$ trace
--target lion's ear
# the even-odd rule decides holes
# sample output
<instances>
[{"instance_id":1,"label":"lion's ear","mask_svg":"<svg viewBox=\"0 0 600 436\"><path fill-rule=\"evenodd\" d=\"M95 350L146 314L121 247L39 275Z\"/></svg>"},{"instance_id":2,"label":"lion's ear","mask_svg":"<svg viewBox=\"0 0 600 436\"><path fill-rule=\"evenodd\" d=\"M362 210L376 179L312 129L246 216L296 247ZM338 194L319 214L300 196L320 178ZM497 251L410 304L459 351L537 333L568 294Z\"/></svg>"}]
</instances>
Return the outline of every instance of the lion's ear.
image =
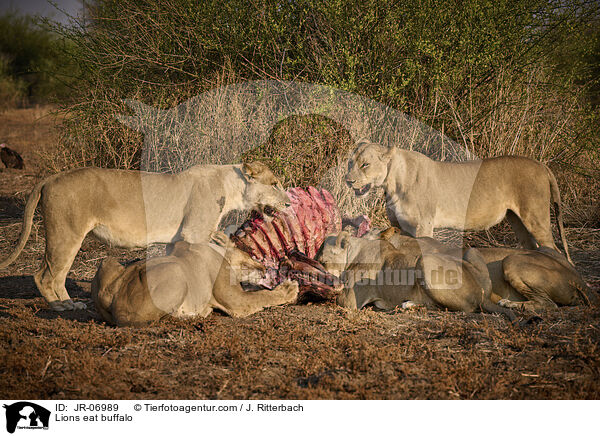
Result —
<instances>
[{"instance_id":1,"label":"lion's ear","mask_svg":"<svg viewBox=\"0 0 600 436\"><path fill-rule=\"evenodd\" d=\"M346 249L350 241L350 234L346 231L341 231L338 235L336 241L336 247L340 248L344 251Z\"/></svg>"},{"instance_id":2,"label":"lion's ear","mask_svg":"<svg viewBox=\"0 0 600 436\"><path fill-rule=\"evenodd\" d=\"M269 169L266 165L260 162L251 162L249 163L244 163L242 167L242 171L245 176L249 178L255 179L266 172Z\"/></svg>"},{"instance_id":3,"label":"lion's ear","mask_svg":"<svg viewBox=\"0 0 600 436\"><path fill-rule=\"evenodd\" d=\"M366 137L362 137L356 142L355 147L358 147L365 144L369 144L372 142Z\"/></svg>"},{"instance_id":4,"label":"lion's ear","mask_svg":"<svg viewBox=\"0 0 600 436\"><path fill-rule=\"evenodd\" d=\"M393 146L388 146L380 145L379 159L382 161L386 161L387 162L391 158L394 151L396 147L392 145Z\"/></svg>"},{"instance_id":5,"label":"lion's ear","mask_svg":"<svg viewBox=\"0 0 600 436\"><path fill-rule=\"evenodd\" d=\"M260 183L267 185L276 185L280 182L277 178L269 168L268 166L261 162L256 162L244 163L242 167L242 171L245 177L250 180L255 180Z\"/></svg>"}]
</instances>

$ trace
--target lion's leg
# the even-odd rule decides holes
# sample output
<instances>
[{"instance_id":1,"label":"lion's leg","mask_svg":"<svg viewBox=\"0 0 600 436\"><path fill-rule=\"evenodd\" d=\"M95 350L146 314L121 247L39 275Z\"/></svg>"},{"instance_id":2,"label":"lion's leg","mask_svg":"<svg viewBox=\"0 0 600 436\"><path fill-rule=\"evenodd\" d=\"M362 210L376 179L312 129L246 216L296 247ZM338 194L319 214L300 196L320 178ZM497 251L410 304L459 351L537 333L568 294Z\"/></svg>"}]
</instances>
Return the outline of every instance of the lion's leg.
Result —
<instances>
[{"instance_id":1,"label":"lion's leg","mask_svg":"<svg viewBox=\"0 0 600 436\"><path fill-rule=\"evenodd\" d=\"M494 304L498 304L499 301L502 300L502 297L493 292L490 295L490 301Z\"/></svg>"},{"instance_id":2,"label":"lion's leg","mask_svg":"<svg viewBox=\"0 0 600 436\"><path fill-rule=\"evenodd\" d=\"M524 226L530 233L532 237L536 240L539 245L551 248L557 251L559 251L555 244L551 229L550 212L549 208L548 208L542 212L536 211L526 211L521 214L521 220Z\"/></svg>"},{"instance_id":3,"label":"lion's leg","mask_svg":"<svg viewBox=\"0 0 600 436\"><path fill-rule=\"evenodd\" d=\"M389 220L392 227L398 228L411 235L414 237L419 237L418 233L419 227L417 221L407 220L398 218L395 211L392 208L386 207L386 214Z\"/></svg>"},{"instance_id":4,"label":"lion's leg","mask_svg":"<svg viewBox=\"0 0 600 436\"><path fill-rule=\"evenodd\" d=\"M509 256L503 260L502 266L505 279L516 291L528 300L537 302L547 308L553 308L557 305L573 305L579 296L578 287L585 287L585 283L581 279L578 273L571 267L565 265L548 255L540 252L532 252L525 254L517 254Z\"/></svg>"},{"instance_id":5,"label":"lion's leg","mask_svg":"<svg viewBox=\"0 0 600 436\"><path fill-rule=\"evenodd\" d=\"M522 310L533 311L540 310L557 309L557 305L550 301L545 302L528 300L529 301L512 301L507 299L503 299L498 302L499 306L507 308Z\"/></svg>"},{"instance_id":6,"label":"lion's leg","mask_svg":"<svg viewBox=\"0 0 600 436\"><path fill-rule=\"evenodd\" d=\"M277 286L273 291L265 290L250 292L245 291L238 285L229 285L215 286L211 303L215 307L234 317L243 317L257 312L267 307L295 302L298 295L298 282L287 281Z\"/></svg>"},{"instance_id":7,"label":"lion's leg","mask_svg":"<svg viewBox=\"0 0 600 436\"><path fill-rule=\"evenodd\" d=\"M40 293L48 303L51 309L58 311L64 310L59 297L55 291L54 287L52 285L52 277L48 270L48 267L45 258L40 268L34 275L34 281Z\"/></svg>"},{"instance_id":8,"label":"lion's leg","mask_svg":"<svg viewBox=\"0 0 600 436\"><path fill-rule=\"evenodd\" d=\"M399 222L394 211L390 208L386 207L386 214L390 222L390 226L398 228L403 228L402 227ZM408 230L403 229L406 231Z\"/></svg>"},{"instance_id":9,"label":"lion's leg","mask_svg":"<svg viewBox=\"0 0 600 436\"><path fill-rule=\"evenodd\" d=\"M354 285L349 287L345 287L342 291L338 296L336 300L337 305L350 309L354 309L354 310L358 309L357 304L357 299L354 290Z\"/></svg>"},{"instance_id":10,"label":"lion's leg","mask_svg":"<svg viewBox=\"0 0 600 436\"><path fill-rule=\"evenodd\" d=\"M545 268L531 260L529 255L511 255L503 260L503 270L505 279L517 292L525 297L527 301L521 302L516 302L505 299L501 300L498 304L505 307L520 308L528 310L545 309L553 309L557 308L556 303L551 298L547 289L555 279L556 271Z\"/></svg>"},{"instance_id":11,"label":"lion's leg","mask_svg":"<svg viewBox=\"0 0 600 436\"><path fill-rule=\"evenodd\" d=\"M432 219L418 224L415 228L415 237L429 237L433 238L433 232L434 228Z\"/></svg>"},{"instance_id":12,"label":"lion's leg","mask_svg":"<svg viewBox=\"0 0 600 436\"><path fill-rule=\"evenodd\" d=\"M40 270L35 274L34 278L40 292L48 302L51 308L57 311L79 309L85 309L85 304L80 302L74 303L68 294L65 287L65 280L86 233L79 235L73 232L60 232L47 227L46 242L46 249L44 261Z\"/></svg>"},{"instance_id":13,"label":"lion's leg","mask_svg":"<svg viewBox=\"0 0 600 436\"><path fill-rule=\"evenodd\" d=\"M198 199L197 205L188 211L183 221L179 235L179 239L192 244L209 243L211 233L216 230L219 224L221 216L221 209L212 210L210 202L205 199Z\"/></svg>"},{"instance_id":14,"label":"lion's leg","mask_svg":"<svg viewBox=\"0 0 600 436\"><path fill-rule=\"evenodd\" d=\"M536 242L521 220L522 219L511 210L508 210L506 216L507 221L509 222L517 238L523 247L527 249L536 249Z\"/></svg>"},{"instance_id":15,"label":"lion's leg","mask_svg":"<svg viewBox=\"0 0 600 436\"><path fill-rule=\"evenodd\" d=\"M165 254L166 256L170 256L173 252L175 245L175 243L167 243L165 249Z\"/></svg>"}]
</instances>

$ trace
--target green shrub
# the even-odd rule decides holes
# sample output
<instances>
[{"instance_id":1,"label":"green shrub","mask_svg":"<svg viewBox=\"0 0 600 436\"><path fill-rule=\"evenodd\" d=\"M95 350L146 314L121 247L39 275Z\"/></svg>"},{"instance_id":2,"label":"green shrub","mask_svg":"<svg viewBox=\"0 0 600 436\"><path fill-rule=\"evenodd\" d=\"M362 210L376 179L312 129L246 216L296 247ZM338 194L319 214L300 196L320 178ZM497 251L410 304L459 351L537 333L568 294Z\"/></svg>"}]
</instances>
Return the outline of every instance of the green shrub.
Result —
<instances>
[{"instance_id":1,"label":"green shrub","mask_svg":"<svg viewBox=\"0 0 600 436\"><path fill-rule=\"evenodd\" d=\"M42 26L37 18L25 15L19 15L13 12L7 12L0 16L0 105L7 106L21 104L28 102L43 102L53 98L62 98L68 91L66 83L69 79L69 64L61 55L61 48L66 42L62 40L51 30Z\"/></svg>"},{"instance_id":2,"label":"green shrub","mask_svg":"<svg viewBox=\"0 0 600 436\"><path fill-rule=\"evenodd\" d=\"M158 108L170 108L212 88L247 80L284 80L324 84L371 98L406 113L444 133L477 154L484 157L510 153L527 155L551 164L556 168L597 177L597 100L598 18L598 4L581 0L557 2L551 0L469 1L391 0L333 1L299 0L282 2L233 0L197 2L190 0L96 0L89 8L90 22L83 26L54 28L68 43L62 56L76 63L79 75L65 107L68 114L61 152L53 156L51 164L55 169L86 165L139 168L143 136L119 124L114 114L130 112L122 99L136 99ZM289 121L253 154L272 163L292 183L311 183L326 162L324 155L346 143L329 120L299 117Z\"/></svg>"}]
</instances>

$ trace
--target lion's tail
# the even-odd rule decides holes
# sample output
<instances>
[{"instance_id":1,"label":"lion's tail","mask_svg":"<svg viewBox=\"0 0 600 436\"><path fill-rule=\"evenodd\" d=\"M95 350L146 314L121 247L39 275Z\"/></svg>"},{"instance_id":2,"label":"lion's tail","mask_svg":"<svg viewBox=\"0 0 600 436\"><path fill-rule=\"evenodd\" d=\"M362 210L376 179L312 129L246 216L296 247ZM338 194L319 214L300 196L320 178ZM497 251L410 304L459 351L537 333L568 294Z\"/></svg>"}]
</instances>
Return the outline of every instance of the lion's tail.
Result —
<instances>
[{"instance_id":1,"label":"lion's tail","mask_svg":"<svg viewBox=\"0 0 600 436\"><path fill-rule=\"evenodd\" d=\"M492 302L493 301L488 301L484 298L481 304L481 308L484 312L491 313L495 313L504 315L512 322L517 318L512 310L501 306Z\"/></svg>"},{"instance_id":2,"label":"lion's tail","mask_svg":"<svg viewBox=\"0 0 600 436\"><path fill-rule=\"evenodd\" d=\"M571 283L571 285L575 287L576 291L580 298L582 304L589 306L598 306L600 302L600 297L599 299L598 294L591 289L590 288L585 281L579 279L579 283Z\"/></svg>"},{"instance_id":3,"label":"lion's tail","mask_svg":"<svg viewBox=\"0 0 600 436\"><path fill-rule=\"evenodd\" d=\"M563 223L563 219L561 199L559 188L555 177L551 170L546 166L548 173L552 199L554 206L555 215L560 236L563 247L567 260L573 265L570 255L567 242Z\"/></svg>"},{"instance_id":4,"label":"lion's tail","mask_svg":"<svg viewBox=\"0 0 600 436\"><path fill-rule=\"evenodd\" d=\"M0 270L5 268L15 261L25 246L29 237L31 231L34 213L40 198L42 189L48 181L54 178L57 175L51 176L43 180L36 185L30 194L25 207L22 229L19 240L15 249L9 256L0 263Z\"/></svg>"}]
</instances>

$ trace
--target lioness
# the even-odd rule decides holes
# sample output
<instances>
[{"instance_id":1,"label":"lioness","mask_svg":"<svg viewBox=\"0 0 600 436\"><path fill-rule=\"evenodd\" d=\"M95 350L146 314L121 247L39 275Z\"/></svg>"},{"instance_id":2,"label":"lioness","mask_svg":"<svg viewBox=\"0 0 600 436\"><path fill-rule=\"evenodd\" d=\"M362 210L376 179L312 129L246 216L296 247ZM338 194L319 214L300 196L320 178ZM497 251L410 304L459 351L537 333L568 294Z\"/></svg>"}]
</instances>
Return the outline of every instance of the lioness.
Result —
<instances>
[{"instance_id":1,"label":"lioness","mask_svg":"<svg viewBox=\"0 0 600 436\"><path fill-rule=\"evenodd\" d=\"M106 321L119 326L140 325L159 320L168 315L181 318L198 315L207 317L215 308L235 317L246 316L271 306L294 302L298 294L297 282L286 281L272 291L264 290L249 292L244 291L240 284L241 279L255 281L261 278L265 267L229 242L223 233L221 240L208 244L192 244L182 241L176 242L170 255L137 262L124 268L115 258L108 257L101 264L92 283L92 297L99 312Z\"/></svg>"},{"instance_id":2,"label":"lioness","mask_svg":"<svg viewBox=\"0 0 600 436\"><path fill-rule=\"evenodd\" d=\"M571 262L563 226L560 194L555 177L544 164L525 157L507 156L459 163L434 161L420 153L393 147L387 147L361 139L351 154L345 179L348 186L353 189L357 196L365 196L373 187L383 187L386 198L386 211L392 226L399 227L416 237L433 236L433 229L442 227L463 230L484 230L498 223L506 217L524 248L535 249L538 245L557 249L552 237L549 204L553 201L560 236L567 258Z\"/></svg>"},{"instance_id":3,"label":"lioness","mask_svg":"<svg viewBox=\"0 0 600 436\"><path fill-rule=\"evenodd\" d=\"M475 249L466 250L462 259L443 253L424 253L415 258L395 248L386 240L353 237L345 231L335 236L328 237L322 247L317 258L330 273L340 275L344 271L344 289L336 301L341 306L353 309L360 309L369 304L374 304L377 308L388 310L399 306L405 308L417 305L422 305L432 308L446 308L453 311L473 312L478 311L505 314L512 322L516 317L512 311L491 302L492 286L486 265L480 253Z\"/></svg>"},{"instance_id":4,"label":"lioness","mask_svg":"<svg viewBox=\"0 0 600 436\"><path fill-rule=\"evenodd\" d=\"M30 195L25 208L23 228L16 249L0 266L4 268L15 260L25 245L31 230L34 211L39 200L46 233L46 250L42 267L34 274L35 284L52 309L59 311L85 308L84 303L73 303L65 288L65 279L84 238L90 232L99 239L114 246L126 248L144 247L152 243L172 243L179 240L195 243L208 242L211 231L216 230L221 218L230 211L237 209L266 208L283 209L289 205L289 199L277 178L264 164L257 162L241 165L199 165L177 174L163 174L124 170L92 168L77 169L50 176L38 184Z\"/></svg>"},{"instance_id":5,"label":"lioness","mask_svg":"<svg viewBox=\"0 0 600 436\"><path fill-rule=\"evenodd\" d=\"M574 305L579 302L588 303L597 299L573 265L566 260L564 256L555 250L544 247L534 250L508 248L489 247L478 248L487 266L493 287L492 301L506 307L527 309L531 310L556 308L560 306ZM414 238L399 229L391 227L379 234L379 238L386 240L399 250L413 262L423 253L438 253L456 256L457 249L445 245L431 238Z\"/></svg>"}]
</instances>

